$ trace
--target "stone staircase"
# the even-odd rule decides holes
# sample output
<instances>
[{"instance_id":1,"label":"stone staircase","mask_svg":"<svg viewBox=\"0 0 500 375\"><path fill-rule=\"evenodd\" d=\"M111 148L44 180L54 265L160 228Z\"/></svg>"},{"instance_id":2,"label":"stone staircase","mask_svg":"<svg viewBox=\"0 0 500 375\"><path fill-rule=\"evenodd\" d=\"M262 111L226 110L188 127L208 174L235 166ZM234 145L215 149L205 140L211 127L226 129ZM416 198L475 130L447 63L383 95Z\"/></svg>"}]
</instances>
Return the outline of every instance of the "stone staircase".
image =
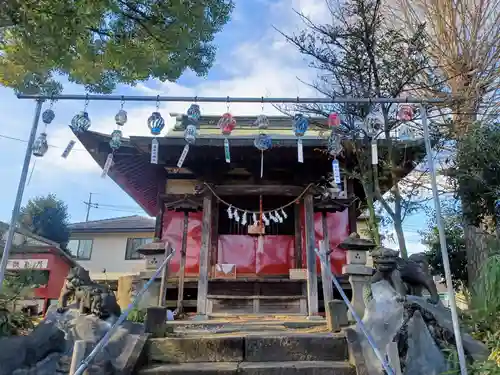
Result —
<instances>
[{"instance_id":1,"label":"stone staircase","mask_svg":"<svg viewBox=\"0 0 500 375\"><path fill-rule=\"evenodd\" d=\"M210 322L193 324L182 322L174 322L174 333L166 337L149 339L144 349L143 356L144 365L137 371L137 375L202 375L332 375L355 375L356 371L348 362L348 352L346 339L343 333L327 333L325 322L285 322L257 320L238 324Z\"/></svg>"}]
</instances>

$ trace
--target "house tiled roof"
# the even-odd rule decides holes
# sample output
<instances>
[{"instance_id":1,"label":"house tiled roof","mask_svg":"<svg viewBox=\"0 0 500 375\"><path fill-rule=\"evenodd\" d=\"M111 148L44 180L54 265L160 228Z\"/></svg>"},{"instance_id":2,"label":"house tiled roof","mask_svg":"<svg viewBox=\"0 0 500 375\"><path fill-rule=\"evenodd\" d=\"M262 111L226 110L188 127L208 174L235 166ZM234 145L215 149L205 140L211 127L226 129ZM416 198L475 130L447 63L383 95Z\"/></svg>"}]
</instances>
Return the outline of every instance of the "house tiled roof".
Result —
<instances>
[{"instance_id":1,"label":"house tiled roof","mask_svg":"<svg viewBox=\"0 0 500 375\"><path fill-rule=\"evenodd\" d=\"M69 225L69 227L72 233L85 233L106 232L110 233L123 232L141 232L154 231L156 221L152 218L136 215L130 216L112 218L85 222L74 223Z\"/></svg>"}]
</instances>

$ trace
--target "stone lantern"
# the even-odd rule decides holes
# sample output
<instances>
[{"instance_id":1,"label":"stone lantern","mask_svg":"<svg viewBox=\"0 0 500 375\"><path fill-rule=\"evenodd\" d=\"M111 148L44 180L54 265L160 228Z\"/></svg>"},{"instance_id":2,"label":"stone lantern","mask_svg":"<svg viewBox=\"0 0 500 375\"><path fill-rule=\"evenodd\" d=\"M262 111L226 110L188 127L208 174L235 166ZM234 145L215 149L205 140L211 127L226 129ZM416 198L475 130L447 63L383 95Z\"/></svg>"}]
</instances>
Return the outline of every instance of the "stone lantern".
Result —
<instances>
[{"instance_id":1,"label":"stone lantern","mask_svg":"<svg viewBox=\"0 0 500 375\"><path fill-rule=\"evenodd\" d=\"M137 249L137 252L144 256L145 264L145 268L146 272L156 271L161 264L164 259L165 255L165 243L161 241L157 241L150 243L146 244Z\"/></svg>"},{"instance_id":2,"label":"stone lantern","mask_svg":"<svg viewBox=\"0 0 500 375\"><path fill-rule=\"evenodd\" d=\"M363 298L363 287L368 284L373 273L373 269L366 266L368 252L376 247L376 244L371 241L362 238L356 233L352 233L347 239L340 243L338 247L347 251L346 257L347 261L342 270L344 274L348 275L352 290L352 294L351 303L354 309L360 318L362 318L364 314L365 306ZM349 311L348 316L349 322L354 320L350 312Z\"/></svg>"}]
</instances>

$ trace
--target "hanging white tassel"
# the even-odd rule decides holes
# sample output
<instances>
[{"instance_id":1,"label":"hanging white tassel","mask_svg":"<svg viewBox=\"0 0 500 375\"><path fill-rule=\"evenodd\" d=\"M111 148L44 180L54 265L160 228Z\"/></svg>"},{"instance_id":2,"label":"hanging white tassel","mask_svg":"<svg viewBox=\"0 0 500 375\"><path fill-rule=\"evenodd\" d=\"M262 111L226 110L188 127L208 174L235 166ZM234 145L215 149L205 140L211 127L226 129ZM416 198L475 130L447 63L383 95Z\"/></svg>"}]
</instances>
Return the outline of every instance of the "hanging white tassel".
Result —
<instances>
[{"instance_id":1,"label":"hanging white tassel","mask_svg":"<svg viewBox=\"0 0 500 375\"><path fill-rule=\"evenodd\" d=\"M159 144L157 139L155 137L152 141L151 148L151 156L150 163L153 164L158 164L158 154Z\"/></svg>"},{"instance_id":2,"label":"hanging white tassel","mask_svg":"<svg viewBox=\"0 0 500 375\"><path fill-rule=\"evenodd\" d=\"M303 163L304 161L303 150L302 137L301 139L299 136L297 145L298 157L298 161L299 163Z\"/></svg>"},{"instance_id":3,"label":"hanging white tassel","mask_svg":"<svg viewBox=\"0 0 500 375\"><path fill-rule=\"evenodd\" d=\"M278 211L275 211L275 216L277 219L279 223L283 223L283 219L280 215Z\"/></svg>"},{"instance_id":4,"label":"hanging white tassel","mask_svg":"<svg viewBox=\"0 0 500 375\"><path fill-rule=\"evenodd\" d=\"M73 148L76 143L74 140L70 140L68 144L64 150L61 156L63 158L67 158L71 152Z\"/></svg>"},{"instance_id":5,"label":"hanging white tassel","mask_svg":"<svg viewBox=\"0 0 500 375\"><path fill-rule=\"evenodd\" d=\"M228 216L228 218L231 219L233 218L233 214L231 209L231 205L230 208L229 206L227 210Z\"/></svg>"},{"instance_id":6,"label":"hanging white tassel","mask_svg":"<svg viewBox=\"0 0 500 375\"><path fill-rule=\"evenodd\" d=\"M281 214L285 220L286 219L287 219L288 216L287 215L283 208L281 210Z\"/></svg>"},{"instance_id":7,"label":"hanging white tassel","mask_svg":"<svg viewBox=\"0 0 500 375\"><path fill-rule=\"evenodd\" d=\"M258 224L257 217L256 213L253 213L252 216L253 225L257 225Z\"/></svg>"},{"instance_id":8,"label":"hanging white tassel","mask_svg":"<svg viewBox=\"0 0 500 375\"><path fill-rule=\"evenodd\" d=\"M278 219L274 216L274 212L270 212L269 215L269 216L273 222L278 223Z\"/></svg>"},{"instance_id":9,"label":"hanging white tassel","mask_svg":"<svg viewBox=\"0 0 500 375\"><path fill-rule=\"evenodd\" d=\"M247 225L247 212L245 211L242 216L241 224L243 225Z\"/></svg>"},{"instance_id":10,"label":"hanging white tassel","mask_svg":"<svg viewBox=\"0 0 500 375\"><path fill-rule=\"evenodd\" d=\"M240 219L240 217L237 209L234 209L234 211L233 216L235 221L239 223Z\"/></svg>"},{"instance_id":11,"label":"hanging white tassel","mask_svg":"<svg viewBox=\"0 0 500 375\"><path fill-rule=\"evenodd\" d=\"M101 176L101 178L105 178L107 176L110 169L113 163L113 154L111 153L109 153L106 160Z\"/></svg>"},{"instance_id":12,"label":"hanging white tassel","mask_svg":"<svg viewBox=\"0 0 500 375\"><path fill-rule=\"evenodd\" d=\"M378 152L377 141L375 140L373 140L371 144L372 158L372 165L377 165L378 163Z\"/></svg>"},{"instance_id":13,"label":"hanging white tassel","mask_svg":"<svg viewBox=\"0 0 500 375\"><path fill-rule=\"evenodd\" d=\"M267 218L265 213L262 214L262 219L264 222L265 226L269 226L270 224L270 222L268 218Z\"/></svg>"},{"instance_id":14,"label":"hanging white tassel","mask_svg":"<svg viewBox=\"0 0 500 375\"><path fill-rule=\"evenodd\" d=\"M230 163L231 161L230 157L230 153L229 142L227 138L225 138L224 141L224 149L225 159L226 163Z\"/></svg>"},{"instance_id":15,"label":"hanging white tassel","mask_svg":"<svg viewBox=\"0 0 500 375\"><path fill-rule=\"evenodd\" d=\"M336 184L340 184L341 183L340 170L339 163L337 159L334 159L332 162L332 169L334 180Z\"/></svg>"},{"instance_id":16,"label":"hanging white tassel","mask_svg":"<svg viewBox=\"0 0 500 375\"><path fill-rule=\"evenodd\" d=\"M189 144L186 144L184 148L178 161L177 166L179 168L181 168L189 151Z\"/></svg>"}]
</instances>

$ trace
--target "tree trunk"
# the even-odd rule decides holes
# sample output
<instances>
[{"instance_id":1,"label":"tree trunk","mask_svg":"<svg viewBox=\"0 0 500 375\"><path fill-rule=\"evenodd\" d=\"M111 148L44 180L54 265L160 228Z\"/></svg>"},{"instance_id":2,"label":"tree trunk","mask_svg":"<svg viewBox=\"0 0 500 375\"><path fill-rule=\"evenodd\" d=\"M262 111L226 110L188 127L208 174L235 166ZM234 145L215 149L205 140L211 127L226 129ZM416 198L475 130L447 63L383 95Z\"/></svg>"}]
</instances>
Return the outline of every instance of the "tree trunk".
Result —
<instances>
[{"instance_id":1,"label":"tree trunk","mask_svg":"<svg viewBox=\"0 0 500 375\"><path fill-rule=\"evenodd\" d=\"M404 260L408 258L408 252L406 246L405 238L401 220L397 217L394 217L393 222L397 238L401 256Z\"/></svg>"},{"instance_id":2,"label":"tree trunk","mask_svg":"<svg viewBox=\"0 0 500 375\"><path fill-rule=\"evenodd\" d=\"M368 194L367 195L367 203L369 214L369 221L368 221L371 240L374 241L377 246L381 246L381 241L378 222L374 206L374 202L373 197Z\"/></svg>"}]
</instances>

